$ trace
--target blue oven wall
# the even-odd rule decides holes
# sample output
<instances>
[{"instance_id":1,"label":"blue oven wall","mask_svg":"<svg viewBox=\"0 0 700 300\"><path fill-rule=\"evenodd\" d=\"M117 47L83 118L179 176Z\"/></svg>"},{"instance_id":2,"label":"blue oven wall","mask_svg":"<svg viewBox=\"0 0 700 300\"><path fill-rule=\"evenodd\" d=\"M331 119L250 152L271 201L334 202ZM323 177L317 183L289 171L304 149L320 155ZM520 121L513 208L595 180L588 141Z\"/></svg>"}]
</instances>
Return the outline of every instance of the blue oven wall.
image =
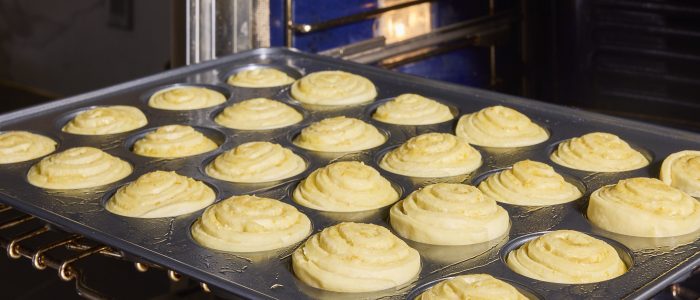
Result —
<instances>
[{"instance_id":1,"label":"blue oven wall","mask_svg":"<svg viewBox=\"0 0 700 300\"><path fill-rule=\"evenodd\" d=\"M477 87L487 87L489 83L489 48L470 47L449 52L398 67L393 70L429 78ZM374 20L367 20L322 31L306 34L295 34L293 47L308 52L316 52L368 39L373 37ZM296 0L292 2L294 23L315 23L374 9L378 6L376 1L349 0L344 1ZM432 26L435 28L474 18L488 14L488 0L471 1L447 0L432 1ZM271 10L271 46L284 46L284 0L270 0Z\"/></svg>"}]
</instances>

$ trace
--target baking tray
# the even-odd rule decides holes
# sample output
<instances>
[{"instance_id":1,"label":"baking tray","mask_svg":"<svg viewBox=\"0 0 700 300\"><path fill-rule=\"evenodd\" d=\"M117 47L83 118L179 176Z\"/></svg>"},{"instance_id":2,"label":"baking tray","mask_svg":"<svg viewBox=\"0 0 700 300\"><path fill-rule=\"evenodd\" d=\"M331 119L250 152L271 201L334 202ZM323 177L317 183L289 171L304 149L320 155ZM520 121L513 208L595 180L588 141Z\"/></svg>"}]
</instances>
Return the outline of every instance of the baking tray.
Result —
<instances>
[{"instance_id":1,"label":"baking tray","mask_svg":"<svg viewBox=\"0 0 700 300\"><path fill-rule=\"evenodd\" d=\"M531 296L550 299L583 298L648 298L675 281L682 279L700 264L698 234L674 238L658 239L624 237L594 229L584 216L588 194L598 188L624 178L640 176L657 177L661 161L669 154L684 149L700 149L700 135L692 133L626 120L492 92L429 80L358 64L280 48L254 50L166 72L50 103L0 115L0 130L26 130L50 136L59 142L58 151L77 146L98 147L131 163L135 168L133 174L118 182L97 188L63 192L43 190L29 185L24 177L30 166L39 160L0 166L0 200L18 209L37 216L68 231L75 232L123 251L133 257L157 264L206 283L215 290L248 298L275 299L331 298L336 299L377 298L400 299L416 293L439 280L460 274L487 273L510 282ZM293 205L311 218L315 232L344 220L373 223L388 227L388 207L365 213L322 213L295 204L288 195L297 183L315 169L336 160L361 160L378 170L401 189L402 197L422 186L437 182L462 182L474 184L488 175L525 158L547 163L585 189L585 196L571 203L545 207L523 207L501 204L509 212L512 224L508 236L496 241L477 245L448 247L423 245L406 241L421 252L422 270L418 279L395 290L361 294L342 294L323 291L306 286L292 275L290 255L297 245L276 251L251 254L234 254L206 249L193 242L188 230L201 211L173 218L149 219L127 218L108 213L102 204L117 188L147 172L155 170L172 170L208 183L217 191L217 201L238 194L254 194L274 198ZM370 116L378 104L403 93L417 93L450 105L459 115L497 104L507 105L524 113L549 130L551 137L547 142L534 146L504 150L476 147L483 155L484 165L470 175L436 179L414 179L385 172L376 165L379 157L389 149L418 134L430 132L453 132L457 120L428 126L397 126L374 121ZM528 239L544 232L559 229L575 229L608 240L632 266L625 275L601 283L573 285L540 282L514 273L504 264L504 254ZM255 89L231 87L225 83L227 75L255 66L272 66L297 77L320 70L344 70L364 76L373 81L378 89L378 100L372 104L333 108L302 105L291 99L288 87ZM274 141L300 154L308 160L309 166L305 172L288 180L267 184L233 184L209 178L202 171L202 166L218 154L242 143L257 140ZM593 131L603 131L617 134L644 152L652 161L649 166L635 171L615 173L595 173L572 170L554 164L547 156L559 141ZM295 133L312 122L338 115L357 117L374 125L389 135L388 142L377 148L357 153L327 154L300 149L290 142ZM153 159L135 155L129 150L134 137L165 124L186 124L198 127L222 144L215 152L174 160ZM212 121L214 115L226 105L253 97L267 97L289 103L303 112L306 119L301 123L285 129L259 131L242 131L223 128ZM75 113L90 106L111 104L133 105L144 111L150 120L147 127L127 133L102 136L82 136L63 133L59 129ZM218 89L227 95L228 103L216 107L192 111L166 111L149 108L146 101L152 93L162 88L177 84L204 85Z\"/></svg>"}]
</instances>

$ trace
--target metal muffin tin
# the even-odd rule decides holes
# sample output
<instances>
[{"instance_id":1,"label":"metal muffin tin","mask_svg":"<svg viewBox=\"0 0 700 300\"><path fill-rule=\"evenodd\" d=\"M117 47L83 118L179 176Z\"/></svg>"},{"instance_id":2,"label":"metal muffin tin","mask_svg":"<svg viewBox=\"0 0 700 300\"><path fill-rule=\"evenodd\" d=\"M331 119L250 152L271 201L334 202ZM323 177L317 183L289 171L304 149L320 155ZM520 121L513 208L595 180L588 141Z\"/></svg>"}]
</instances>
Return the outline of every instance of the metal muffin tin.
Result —
<instances>
[{"instance_id":1,"label":"metal muffin tin","mask_svg":"<svg viewBox=\"0 0 700 300\"><path fill-rule=\"evenodd\" d=\"M204 282L219 291L249 298L268 299L332 298L337 299L378 298L401 299L444 278L468 273L487 273L513 283L529 295L549 299L572 298L648 298L666 286L686 276L700 264L700 242L695 234L683 237L659 239L625 237L593 228L584 215L589 194L596 189L624 178L640 176L657 177L662 159L671 153L686 149L700 149L700 135L601 115L477 89L428 80L344 61L282 49L258 49L166 72L62 100L0 116L0 130L26 130L55 138L59 144L57 152L76 146L94 146L126 160L134 166L134 173L119 182L96 188L71 191L49 191L31 186L25 179L26 172L37 160L0 166L0 200L67 230L78 233L121 250L134 257L157 264ZM418 188L434 182L461 182L474 184L495 170L506 168L522 159L532 159L550 164L585 190L584 197L571 203L545 207L523 207L501 204L509 213L512 224L508 236L493 242L469 246L432 246L406 241L421 252L422 271L416 280L395 290L361 294L345 294L326 292L307 286L296 279L291 271L291 254L297 245L276 251L250 254L228 253L204 248L192 241L189 228L202 211L172 218L150 219L127 218L112 214L104 209L104 200L119 187L145 173L156 170L172 170L204 182L216 189L218 201L232 195L253 194L275 198L295 206L312 220L314 233L342 221L368 222L388 227L388 207L363 213L323 213L297 205L290 198L290 191L313 170L338 160L360 160L377 169L399 188L402 198ZM379 169L377 163L382 154L413 136L429 132L453 133L458 116L450 122L424 126L398 126L375 121L370 117L377 103L335 108L301 105L289 96L289 86L259 89L234 87L226 84L227 75L252 66L272 66L296 76L323 70L344 70L370 78L378 88L378 102L405 93L417 93L451 105L460 115L498 104L515 108L545 127L551 135L548 141L534 146L512 149L477 148L483 155L483 166L470 175L445 178L418 179L395 175ZM545 283L516 274L505 265L506 253L539 233L559 229L574 229L608 239L631 265L627 274L605 282L576 285ZM233 184L208 177L201 168L219 153L249 141L273 141L291 149L307 160L309 168L301 174L285 181L262 184ZM602 131L616 134L644 151L653 160L649 166L635 171L615 173L592 173L568 169L555 164L547 157L558 142L593 131ZM389 140L381 147L357 153L323 153L304 150L290 143L295 133L312 122L339 115L359 118L372 124L388 134ZM197 127L222 144L217 150L192 157L170 160L141 157L129 151L135 136L166 124L185 124ZM213 115L227 105L253 97L267 97L288 103L303 112L305 118L300 124L276 130L246 131L225 128L213 122ZM91 106L116 104L136 106L146 113L149 122L147 126L127 133L102 136L81 136L61 132L60 128L75 112ZM147 98L156 91L174 84L213 86L227 93L229 98L225 104L205 109L189 111L168 111L147 107Z\"/></svg>"}]
</instances>

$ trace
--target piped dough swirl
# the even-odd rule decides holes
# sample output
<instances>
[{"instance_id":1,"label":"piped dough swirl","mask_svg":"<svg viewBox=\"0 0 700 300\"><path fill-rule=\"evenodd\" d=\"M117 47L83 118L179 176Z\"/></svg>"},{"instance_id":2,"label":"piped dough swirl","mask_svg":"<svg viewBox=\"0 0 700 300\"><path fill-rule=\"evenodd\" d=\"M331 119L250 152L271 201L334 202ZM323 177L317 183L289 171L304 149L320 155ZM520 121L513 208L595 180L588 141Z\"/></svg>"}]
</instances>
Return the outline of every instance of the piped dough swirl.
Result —
<instances>
[{"instance_id":1,"label":"piped dough swirl","mask_svg":"<svg viewBox=\"0 0 700 300\"><path fill-rule=\"evenodd\" d=\"M101 135L121 133L133 130L147 125L147 118L137 107L118 105L116 106L110 106L98 107L83 111L77 114L73 119L63 126L62 131L74 134L83 135Z\"/></svg>"},{"instance_id":2,"label":"piped dough swirl","mask_svg":"<svg viewBox=\"0 0 700 300\"><path fill-rule=\"evenodd\" d=\"M231 85L240 87L255 88L273 87L287 85L293 83L295 80L287 74L276 69L270 68L257 68L253 69L242 71L228 78L227 82Z\"/></svg>"},{"instance_id":3,"label":"piped dough swirl","mask_svg":"<svg viewBox=\"0 0 700 300\"><path fill-rule=\"evenodd\" d=\"M132 165L99 149L90 147L76 147L46 157L29 169L27 176L29 183L35 186L48 189L77 189L95 187L115 182L124 178L132 172Z\"/></svg>"},{"instance_id":4,"label":"piped dough swirl","mask_svg":"<svg viewBox=\"0 0 700 300\"><path fill-rule=\"evenodd\" d=\"M415 94L402 94L394 99L385 103L378 107L372 117L379 121L392 124L407 125L423 125L434 124L448 121L454 118L448 106L431 99Z\"/></svg>"},{"instance_id":5,"label":"piped dough swirl","mask_svg":"<svg viewBox=\"0 0 700 300\"><path fill-rule=\"evenodd\" d=\"M646 157L617 136L609 133L594 132L570 139L560 143L557 148L550 156L551 160L556 163L563 166L574 169L593 172L618 172L638 169L642 167L647 166L649 162Z\"/></svg>"},{"instance_id":6,"label":"piped dough swirl","mask_svg":"<svg viewBox=\"0 0 700 300\"><path fill-rule=\"evenodd\" d=\"M442 281L427 290L414 299L417 300L437 300L482 299L486 300L490 299L509 300L527 300L528 298L521 293L513 286L488 274L471 274L467 275L463 275Z\"/></svg>"},{"instance_id":7,"label":"piped dough swirl","mask_svg":"<svg viewBox=\"0 0 700 300\"><path fill-rule=\"evenodd\" d=\"M294 139L293 143L302 148L315 151L330 152L349 152L365 150L381 145L386 141L386 137L375 127L358 119L339 116L340 117L327 118L314 123L303 129L299 135Z\"/></svg>"},{"instance_id":8,"label":"piped dough swirl","mask_svg":"<svg viewBox=\"0 0 700 300\"><path fill-rule=\"evenodd\" d=\"M475 187L463 184L437 183L425 187L412 193L407 197L393 206L390 211L390 224L398 234L408 239L423 243L437 245L469 245L488 241L498 238L507 232L509 225L508 213L494 201L486 197Z\"/></svg>"},{"instance_id":9,"label":"piped dough swirl","mask_svg":"<svg viewBox=\"0 0 700 300\"><path fill-rule=\"evenodd\" d=\"M534 206L554 205L569 202L577 199L582 196L582 192L575 186L568 182L549 165L539 162L529 160L525 160L516 163L509 169L504 170L487 178L479 184L478 188L488 197L499 202L517 205Z\"/></svg>"},{"instance_id":10,"label":"piped dough swirl","mask_svg":"<svg viewBox=\"0 0 700 300\"><path fill-rule=\"evenodd\" d=\"M397 201L400 196L390 182L381 176L377 170L361 162L351 161L333 163L314 171L295 188L293 195L293 200L300 205L322 211L341 212L354 212L370 210L386 206Z\"/></svg>"},{"instance_id":11,"label":"piped dough swirl","mask_svg":"<svg viewBox=\"0 0 700 300\"><path fill-rule=\"evenodd\" d=\"M255 98L236 103L226 108L216 116L215 121L218 124L229 128L243 130L265 130L286 127L301 122L303 118L302 114L290 106L280 102L264 98Z\"/></svg>"},{"instance_id":12,"label":"piped dough swirl","mask_svg":"<svg viewBox=\"0 0 700 300\"><path fill-rule=\"evenodd\" d=\"M301 102L307 104L334 106L341 105L348 105L368 102L376 98L377 92L373 83L367 78L357 75L341 71L321 71L309 74L298 80L292 85L291 92L292 97Z\"/></svg>"},{"instance_id":13,"label":"piped dough swirl","mask_svg":"<svg viewBox=\"0 0 700 300\"><path fill-rule=\"evenodd\" d=\"M681 190L694 197L700 197L700 151L685 150L669 155L664 161L661 166L660 179L665 183L680 190Z\"/></svg>"},{"instance_id":14,"label":"piped dough swirl","mask_svg":"<svg viewBox=\"0 0 700 300\"><path fill-rule=\"evenodd\" d=\"M578 284L598 282L608 280L624 274L628 269L615 249L604 241L595 238L580 232L569 230L558 230L538 237L526 243L519 248L509 253L507 257L507 265L515 272L534 279L549 282L568 284Z\"/></svg>"},{"instance_id":15,"label":"piped dough swirl","mask_svg":"<svg viewBox=\"0 0 700 300\"><path fill-rule=\"evenodd\" d=\"M390 172L406 176L421 177L446 177L467 174L477 169L482 163L481 154L467 143L453 135L444 133L427 133L412 138L397 148L384 155L380 162L380 167Z\"/></svg>"},{"instance_id":16,"label":"piped dough swirl","mask_svg":"<svg viewBox=\"0 0 700 300\"><path fill-rule=\"evenodd\" d=\"M165 110L191 110L207 108L226 102L226 97L222 94L216 91L207 88L191 86L182 86L163 89L151 96L148 103L150 107Z\"/></svg>"},{"instance_id":17,"label":"piped dough swirl","mask_svg":"<svg viewBox=\"0 0 700 300\"><path fill-rule=\"evenodd\" d=\"M211 151L219 147L216 143L199 132L190 126L178 125L166 125L158 128L154 131L148 133L142 138L136 141L133 147L133 152L139 155L150 157L167 158L176 158L196 155Z\"/></svg>"},{"instance_id":18,"label":"piped dough swirl","mask_svg":"<svg viewBox=\"0 0 700 300\"><path fill-rule=\"evenodd\" d=\"M208 186L201 182L174 172L154 171L141 176L136 180L118 189L106 204L106 209L111 212L123 216L143 218L159 218L176 216L193 212L201 209L213 203L216 197L214 191Z\"/></svg>"},{"instance_id":19,"label":"piped dough swirl","mask_svg":"<svg viewBox=\"0 0 700 300\"><path fill-rule=\"evenodd\" d=\"M242 183L254 183L275 181L285 179L301 173L306 169L306 163L302 158L288 149L276 144L268 142L248 142L240 145L219 155L207 166L205 170L208 175L215 178L226 181Z\"/></svg>"},{"instance_id":20,"label":"piped dough swirl","mask_svg":"<svg viewBox=\"0 0 700 300\"><path fill-rule=\"evenodd\" d=\"M247 195L230 197L207 208L203 214L193 225L191 231L193 239L202 246L222 251L239 252L253 252L273 250L293 245L301 241L311 233L311 223L309 218L292 206L277 200Z\"/></svg>"},{"instance_id":21,"label":"piped dough swirl","mask_svg":"<svg viewBox=\"0 0 700 300\"><path fill-rule=\"evenodd\" d=\"M504 148L529 146L541 143L545 141L549 138L548 132L532 121L525 115L511 108L500 106L491 106L474 113L465 115L460 118L456 127L456 135L464 139L471 144L490 147L500 147Z\"/></svg>"},{"instance_id":22,"label":"piped dough swirl","mask_svg":"<svg viewBox=\"0 0 700 300\"><path fill-rule=\"evenodd\" d=\"M45 136L24 131L9 131L0 133L0 164L6 164L27 161L47 155L55 151L57 144L55 141Z\"/></svg>"},{"instance_id":23,"label":"piped dough swirl","mask_svg":"<svg viewBox=\"0 0 700 300\"><path fill-rule=\"evenodd\" d=\"M590 221L597 226L605 230L626 235L645 237L663 237L676 236L694 232L700 228L700 202L683 192L665 184L660 180L649 178L632 178L619 181L617 184L602 187L591 194L587 214Z\"/></svg>"},{"instance_id":24,"label":"piped dough swirl","mask_svg":"<svg viewBox=\"0 0 700 300\"><path fill-rule=\"evenodd\" d=\"M417 276L420 269L420 258L419 253L393 234L386 228L373 224L351 223L347 222L335 225L327 228L311 237L292 254L293 273L303 282L313 287L325 290L339 292L366 292L377 291L392 288L406 283Z\"/></svg>"}]
</instances>

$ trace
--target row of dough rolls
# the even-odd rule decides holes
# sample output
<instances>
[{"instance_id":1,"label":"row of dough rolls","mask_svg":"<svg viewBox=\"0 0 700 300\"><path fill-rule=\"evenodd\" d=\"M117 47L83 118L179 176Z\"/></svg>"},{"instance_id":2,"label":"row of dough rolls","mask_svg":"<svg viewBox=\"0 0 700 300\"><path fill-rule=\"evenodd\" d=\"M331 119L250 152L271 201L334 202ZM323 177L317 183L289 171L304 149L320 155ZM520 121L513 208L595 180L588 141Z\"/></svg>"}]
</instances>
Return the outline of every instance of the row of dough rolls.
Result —
<instances>
[{"instance_id":1,"label":"row of dough rolls","mask_svg":"<svg viewBox=\"0 0 700 300\"><path fill-rule=\"evenodd\" d=\"M416 177L446 177L467 174L477 169L482 163L481 154L465 141L453 135L444 133L427 133L411 138L403 144L387 153L383 156L379 164L381 168L390 172L401 175Z\"/></svg>"},{"instance_id":2,"label":"row of dough rolls","mask_svg":"<svg viewBox=\"0 0 700 300\"><path fill-rule=\"evenodd\" d=\"M399 194L389 181L381 176L377 170L361 162L353 161L342 161L333 163L314 171L305 179L300 182L293 192L293 200L300 205L322 211L337 212L355 212L375 209L389 205L398 200Z\"/></svg>"},{"instance_id":3,"label":"row of dough rolls","mask_svg":"<svg viewBox=\"0 0 700 300\"><path fill-rule=\"evenodd\" d=\"M627 267L615 248L604 241L580 232L571 230L557 230L534 238L508 254L506 260L508 266L517 273L538 280L557 283L570 284L580 284L604 281L620 276L627 271Z\"/></svg>"},{"instance_id":4,"label":"row of dough rolls","mask_svg":"<svg viewBox=\"0 0 700 300\"><path fill-rule=\"evenodd\" d=\"M404 199L395 204L390 211L390 224L399 235L411 240L427 244L440 245L467 245L490 241L502 236L509 230L509 220L508 213L493 200L486 197L475 187L463 184L437 183L425 187L412 193Z\"/></svg>"},{"instance_id":5,"label":"row of dough rolls","mask_svg":"<svg viewBox=\"0 0 700 300\"><path fill-rule=\"evenodd\" d=\"M292 253L292 269L298 279L310 286L325 290L339 292L366 292L377 291L392 288L409 282L417 276L421 267L420 256L418 252L392 233L386 228L378 225L346 222L325 228L319 233L312 236Z\"/></svg>"},{"instance_id":6,"label":"row of dough rolls","mask_svg":"<svg viewBox=\"0 0 700 300\"><path fill-rule=\"evenodd\" d=\"M193 212L201 209L213 203L216 197L215 192L208 186L202 182L173 172L159 171L154 171L141 176L136 180L119 188L106 204L106 209L111 212L123 216L143 218L156 218L176 216Z\"/></svg>"},{"instance_id":7,"label":"row of dough rolls","mask_svg":"<svg viewBox=\"0 0 700 300\"><path fill-rule=\"evenodd\" d=\"M192 127L183 125L166 125L148 133L142 138L136 141L133 147L133 152L139 155L150 157L167 158L175 158L191 156L200 154L214 150L219 146L216 143Z\"/></svg>"},{"instance_id":8,"label":"row of dough rolls","mask_svg":"<svg viewBox=\"0 0 700 300\"><path fill-rule=\"evenodd\" d=\"M0 133L0 164L5 164L23 162L45 156L55 151L58 143L52 139L45 136L25 131L8 131Z\"/></svg>"},{"instance_id":9,"label":"row of dough rolls","mask_svg":"<svg viewBox=\"0 0 700 300\"><path fill-rule=\"evenodd\" d=\"M240 145L219 155L210 163L206 166L205 170L206 174L214 178L226 181L242 183L253 183L268 182L286 179L302 173L306 168L306 164L305 160L290 150L277 144L266 142L249 142Z\"/></svg>"},{"instance_id":10,"label":"row of dough rolls","mask_svg":"<svg viewBox=\"0 0 700 300\"><path fill-rule=\"evenodd\" d=\"M27 174L27 179L29 183L35 186L48 189L74 189L89 188L104 185L118 181L128 176L132 171L132 167L129 163L111 155L99 149L90 147L76 147L54 154L48 156L44 158L30 168Z\"/></svg>"},{"instance_id":11,"label":"row of dough rolls","mask_svg":"<svg viewBox=\"0 0 700 300\"><path fill-rule=\"evenodd\" d=\"M300 134L293 140L294 144L302 148L315 151L332 152L349 152L365 150L376 147L385 143L388 138L377 129L377 128L359 119L341 116L324 119L314 123L301 130Z\"/></svg>"},{"instance_id":12,"label":"row of dough rolls","mask_svg":"<svg viewBox=\"0 0 700 300\"><path fill-rule=\"evenodd\" d=\"M657 179L649 178L632 178L622 180L615 184L602 187L591 194L587 212L587 216L592 223L601 228L608 231L631 236L648 237L662 237L677 236L691 233L700 229L700 202L684 192L668 185Z\"/></svg>"},{"instance_id":13,"label":"row of dough rolls","mask_svg":"<svg viewBox=\"0 0 700 300\"><path fill-rule=\"evenodd\" d=\"M310 234L312 229L310 219L294 207L290 205L277 200L247 195L229 197L209 207L205 210L201 217L197 219L191 228L191 233L194 240L201 245L210 248L223 251L238 252L253 252L273 250L293 245L303 240Z\"/></svg>"},{"instance_id":14,"label":"row of dough rolls","mask_svg":"<svg viewBox=\"0 0 700 300\"><path fill-rule=\"evenodd\" d=\"M482 299L519 300L527 300L528 298L510 284L487 274L470 274L468 275L462 275L439 282L419 295L415 300L431 300L454 299Z\"/></svg>"}]
</instances>

